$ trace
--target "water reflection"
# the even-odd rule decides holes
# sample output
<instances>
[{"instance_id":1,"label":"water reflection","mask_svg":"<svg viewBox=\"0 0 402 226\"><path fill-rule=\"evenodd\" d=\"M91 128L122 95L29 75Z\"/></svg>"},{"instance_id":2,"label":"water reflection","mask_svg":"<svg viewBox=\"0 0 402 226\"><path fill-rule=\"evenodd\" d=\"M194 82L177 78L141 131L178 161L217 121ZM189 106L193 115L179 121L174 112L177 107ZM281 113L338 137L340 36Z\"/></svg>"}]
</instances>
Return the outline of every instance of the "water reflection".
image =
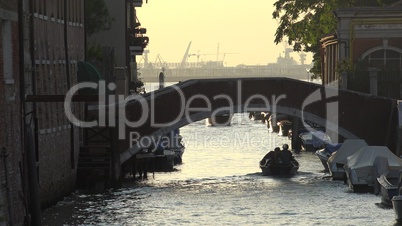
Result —
<instances>
[{"instance_id":1,"label":"water reflection","mask_svg":"<svg viewBox=\"0 0 402 226\"><path fill-rule=\"evenodd\" d=\"M108 225L175 225L179 224L194 225L252 225L256 224L269 225L312 225L316 224L335 225L396 225L393 210L380 208L376 205L381 198L372 194L356 194L349 192L348 187L341 181L332 181L328 174L324 174L322 164L314 154L302 152L294 157L301 163L298 173L292 177L263 177L257 163L268 151L289 141L283 137L268 133L264 125L242 118L248 115L236 114L231 127L208 127L201 121L182 128L181 133L186 144L186 150L183 157L183 164L178 166L176 172L157 173L147 181L135 182L127 181L124 188L93 194L76 193L44 213L46 225L74 225L85 224Z\"/></svg>"}]
</instances>

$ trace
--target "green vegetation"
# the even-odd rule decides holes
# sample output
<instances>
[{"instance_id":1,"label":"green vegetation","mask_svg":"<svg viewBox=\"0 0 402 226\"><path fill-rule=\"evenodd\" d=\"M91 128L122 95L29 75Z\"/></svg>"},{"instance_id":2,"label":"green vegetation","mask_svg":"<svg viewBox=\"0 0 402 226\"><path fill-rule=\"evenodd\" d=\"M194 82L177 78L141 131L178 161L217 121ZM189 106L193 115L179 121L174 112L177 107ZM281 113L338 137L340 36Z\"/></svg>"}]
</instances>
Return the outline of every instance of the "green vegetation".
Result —
<instances>
[{"instance_id":1,"label":"green vegetation","mask_svg":"<svg viewBox=\"0 0 402 226\"><path fill-rule=\"evenodd\" d=\"M286 38L290 46L293 46L293 51L303 51L313 53L313 59L314 67L310 70L313 74L313 78L321 78L320 45L319 40L326 35L335 33L337 26L337 19L333 13L333 11L339 8L348 7L381 6L387 5L399 1L397 0L302 0L278 0L274 3L275 9L273 13L273 18L278 20L279 24L275 34L275 43L277 44Z\"/></svg>"},{"instance_id":2,"label":"green vegetation","mask_svg":"<svg viewBox=\"0 0 402 226\"><path fill-rule=\"evenodd\" d=\"M87 0L85 1L86 7L86 31L89 36L97 32L106 30L110 29L111 25L111 24L114 20L109 14L108 9L104 1L105 0Z\"/></svg>"}]
</instances>

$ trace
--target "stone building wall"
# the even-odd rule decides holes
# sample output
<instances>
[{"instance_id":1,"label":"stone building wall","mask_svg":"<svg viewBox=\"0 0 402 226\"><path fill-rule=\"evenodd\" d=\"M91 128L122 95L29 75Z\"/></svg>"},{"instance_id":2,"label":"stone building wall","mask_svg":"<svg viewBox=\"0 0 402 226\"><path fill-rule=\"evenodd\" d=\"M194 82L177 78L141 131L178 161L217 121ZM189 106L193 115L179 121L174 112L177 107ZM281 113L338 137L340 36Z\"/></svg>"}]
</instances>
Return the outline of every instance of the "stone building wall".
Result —
<instances>
[{"instance_id":1,"label":"stone building wall","mask_svg":"<svg viewBox=\"0 0 402 226\"><path fill-rule=\"evenodd\" d=\"M22 179L21 166L23 164L22 145L21 109L20 90L19 40L18 8L17 1L8 1L2 0L0 3L0 35L1 39L0 44L0 185L0 224L6 224L23 225L25 214Z\"/></svg>"},{"instance_id":2,"label":"stone building wall","mask_svg":"<svg viewBox=\"0 0 402 226\"><path fill-rule=\"evenodd\" d=\"M75 85L77 81L77 62L84 59L84 1L80 0L37 0L34 9L34 38L35 80L36 87L35 94L40 95L65 95L71 86ZM38 148L37 158L41 204L43 208L52 205L74 189L80 139L79 128L73 127L73 139L71 139L71 125L64 113L64 103L46 102L37 103L36 114L37 118ZM74 103L74 110L77 114L82 111L82 106ZM66 54L65 43L66 38L68 43ZM65 3L67 3L67 14L65 14ZM65 25L67 25L67 33L65 33Z\"/></svg>"},{"instance_id":3,"label":"stone building wall","mask_svg":"<svg viewBox=\"0 0 402 226\"><path fill-rule=\"evenodd\" d=\"M18 1L0 0L0 144L0 198L0 225L23 225L27 222L28 190L27 174L24 136L24 120L32 116L23 116L25 107L34 105L28 103L24 105L20 97L23 93L20 87L21 78L20 71L24 70L26 94L31 95L65 95L71 86L77 83L77 62L84 59L84 0L34 0L34 14L28 12L31 1L23 0L24 10L24 35L23 43L19 43L19 26ZM42 207L46 207L55 203L74 189L80 140L80 129L72 126L65 116L63 103L45 102L36 103L35 117L28 122L34 129L37 145L35 152L39 182L39 190ZM79 118L84 106L78 104L73 104L74 112ZM31 14L33 19L33 46L30 46L30 33L31 29L29 20ZM20 51L23 47L25 64L20 66ZM65 51L65 40L67 40L67 51ZM29 53L33 47L33 56Z\"/></svg>"}]
</instances>

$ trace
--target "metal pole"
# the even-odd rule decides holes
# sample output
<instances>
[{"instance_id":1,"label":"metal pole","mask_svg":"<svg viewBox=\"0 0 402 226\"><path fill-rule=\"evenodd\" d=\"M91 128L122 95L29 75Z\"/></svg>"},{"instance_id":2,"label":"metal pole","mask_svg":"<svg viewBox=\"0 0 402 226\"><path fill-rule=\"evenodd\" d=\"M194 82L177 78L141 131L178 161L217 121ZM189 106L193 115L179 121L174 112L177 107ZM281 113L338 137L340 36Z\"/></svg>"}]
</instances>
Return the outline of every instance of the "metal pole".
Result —
<instances>
[{"instance_id":1,"label":"metal pole","mask_svg":"<svg viewBox=\"0 0 402 226\"><path fill-rule=\"evenodd\" d=\"M38 226L42 225L41 222L41 210L39 192L39 187L37 171L35 156L35 149L34 138L31 127L27 124L25 127L25 147L27 158L28 177L29 191L30 202L31 224L34 226Z\"/></svg>"},{"instance_id":2,"label":"metal pole","mask_svg":"<svg viewBox=\"0 0 402 226\"><path fill-rule=\"evenodd\" d=\"M2 155L4 167L5 179L5 183L7 194L7 200L8 204L7 206L8 208L9 220L8 224L11 226L13 225L13 217L12 213L13 213L12 207L11 194L9 182L9 175L6 158L8 155L6 152L6 148L4 147L3 146Z\"/></svg>"}]
</instances>

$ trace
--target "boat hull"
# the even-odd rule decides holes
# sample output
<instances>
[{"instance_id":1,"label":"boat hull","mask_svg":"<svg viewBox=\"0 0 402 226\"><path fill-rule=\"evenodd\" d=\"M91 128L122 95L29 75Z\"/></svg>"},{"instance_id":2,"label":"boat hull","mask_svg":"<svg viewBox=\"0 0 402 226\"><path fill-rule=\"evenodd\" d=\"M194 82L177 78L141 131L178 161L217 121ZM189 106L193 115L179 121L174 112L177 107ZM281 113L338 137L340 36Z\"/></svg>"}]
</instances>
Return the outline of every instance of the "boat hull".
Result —
<instances>
[{"instance_id":1,"label":"boat hull","mask_svg":"<svg viewBox=\"0 0 402 226\"><path fill-rule=\"evenodd\" d=\"M283 136L288 136L289 132L292 127L292 122L288 120L283 120L285 121L280 121L278 124L279 128L278 135Z\"/></svg>"},{"instance_id":2,"label":"boat hull","mask_svg":"<svg viewBox=\"0 0 402 226\"><path fill-rule=\"evenodd\" d=\"M354 192L358 193L361 192L372 192L374 191L373 182L373 178L370 178L366 176L359 176L354 169L349 169L345 171L346 173L348 186L351 191Z\"/></svg>"},{"instance_id":3,"label":"boat hull","mask_svg":"<svg viewBox=\"0 0 402 226\"><path fill-rule=\"evenodd\" d=\"M169 150L164 150L162 154L152 154L148 157L149 159L149 169L154 172L169 172L174 170L174 162L175 154L173 151Z\"/></svg>"},{"instance_id":4,"label":"boat hull","mask_svg":"<svg viewBox=\"0 0 402 226\"><path fill-rule=\"evenodd\" d=\"M392 199L393 208L395 215L395 219L400 223L402 223L402 196L401 196L397 195L399 196L394 196Z\"/></svg>"},{"instance_id":5,"label":"boat hull","mask_svg":"<svg viewBox=\"0 0 402 226\"><path fill-rule=\"evenodd\" d=\"M264 176L275 175L295 175L297 172L299 168L299 164L296 160L292 160L290 165L276 165L269 161L265 164L260 164L260 167L262 171L262 175Z\"/></svg>"},{"instance_id":6,"label":"boat hull","mask_svg":"<svg viewBox=\"0 0 402 226\"><path fill-rule=\"evenodd\" d=\"M174 160L174 164L177 165L182 163L182 158L185 148L184 146L180 146L182 147L173 148L169 149L171 150L175 153Z\"/></svg>"},{"instance_id":7,"label":"boat hull","mask_svg":"<svg viewBox=\"0 0 402 226\"><path fill-rule=\"evenodd\" d=\"M331 175L334 181L335 180L345 180L346 178L346 173L343 167L345 165L343 164L337 163L331 162L333 163L329 163L327 160L327 165Z\"/></svg>"},{"instance_id":8,"label":"boat hull","mask_svg":"<svg viewBox=\"0 0 402 226\"><path fill-rule=\"evenodd\" d=\"M325 173L326 172L329 172L329 170L327 162L331 154L328 153L323 150L319 150L315 152L316 155L320 160L324 168Z\"/></svg>"},{"instance_id":9,"label":"boat hull","mask_svg":"<svg viewBox=\"0 0 402 226\"><path fill-rule=\"evenodd\" d=\"M380 187L380 191L379 192L381 195L381 203L386 206L391 207L392 207L392 198L395 196L399 195L398 185L399 183L399 171L389 171L386 173L381 175L377 180Z\"/></svg>"},{"instance_id":10,"label":"boat hull","mask_svg":"<svg viewBox=\"0 0 402 226\"><path fill-rule=\"evenodd\" d=\"M250 112L249 114L249 118L250 120L259 121L263 121L264 123L266 116L267 115L263 112Z\"/></svg>"}]
</instances>

